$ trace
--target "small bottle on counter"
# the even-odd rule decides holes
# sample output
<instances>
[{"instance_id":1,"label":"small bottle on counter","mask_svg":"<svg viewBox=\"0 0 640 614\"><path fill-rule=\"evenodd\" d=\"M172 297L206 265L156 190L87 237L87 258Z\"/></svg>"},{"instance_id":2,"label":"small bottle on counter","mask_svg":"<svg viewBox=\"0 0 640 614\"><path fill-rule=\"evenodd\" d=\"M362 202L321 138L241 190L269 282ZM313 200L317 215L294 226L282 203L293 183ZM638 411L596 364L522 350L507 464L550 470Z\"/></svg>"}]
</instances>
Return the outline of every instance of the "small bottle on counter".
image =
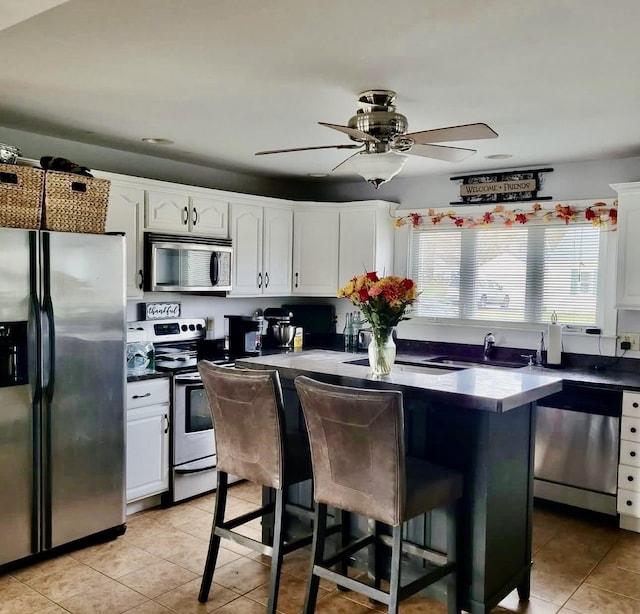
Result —
<instances>
[{"instance_id":1,"label":"small bottle on counter","mask_svg":"<svg viewBox=\"0 0 640 614\"><path fill-rule=\"evenodd\" d=\"M352 334L351 336L352 322L352 318L351 313L347 312L345 316L345 323L343 331L344 350L347 352L351 352L351 342Z\"/></svg>"}]
</instances>

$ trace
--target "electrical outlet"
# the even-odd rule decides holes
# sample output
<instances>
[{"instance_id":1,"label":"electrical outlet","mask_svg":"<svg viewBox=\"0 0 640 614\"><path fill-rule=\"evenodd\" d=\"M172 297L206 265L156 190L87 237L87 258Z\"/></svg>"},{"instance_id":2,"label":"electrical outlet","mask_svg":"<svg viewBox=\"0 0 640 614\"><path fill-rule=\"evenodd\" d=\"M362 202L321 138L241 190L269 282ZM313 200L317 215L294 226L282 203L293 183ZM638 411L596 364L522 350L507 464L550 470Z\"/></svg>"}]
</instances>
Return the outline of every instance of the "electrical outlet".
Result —
<instances>
[{"instance_id":1,"label":"electrical outlet","mask_svg":"<svg viewBox=\"0 0 640 614\"><path fill-rule=\"evenodd\" d=\"M630 343L630 351L640 351L640 334L636 333L620 333L619 338L621 343L626 341Z\"/></svg>"}]
</instances>

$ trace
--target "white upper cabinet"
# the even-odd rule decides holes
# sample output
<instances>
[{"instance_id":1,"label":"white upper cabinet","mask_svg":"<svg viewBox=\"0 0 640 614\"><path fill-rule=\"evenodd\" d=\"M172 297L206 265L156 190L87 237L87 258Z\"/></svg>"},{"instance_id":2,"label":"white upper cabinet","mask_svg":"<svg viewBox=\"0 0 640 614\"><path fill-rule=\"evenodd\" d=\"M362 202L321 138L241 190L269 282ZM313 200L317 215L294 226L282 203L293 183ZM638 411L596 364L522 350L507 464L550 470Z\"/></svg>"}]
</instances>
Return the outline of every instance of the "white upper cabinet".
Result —
<instances>
[{"instance_id":1,"label":"white upper cabinet","mask_svg":"<svg viewBox=\"0 0 640 614\"><path fill-rule=\"evenodd\" d=\"M148 189L147 196L145 222L146 229L156 231L175 233L189 233L206 236L215 236L228 237L228 201L196 190L186 187L173 189Z\"/></svg>"},{"instance_id":2,"label":"white upper cabinet","mask_svg":"<svg viewBox=\"0 0 640 614\"><path fill-rule=\"evenodd\" d=\"M638 266L640 259L640 242L638 238L640 234L640 182L635 182L610 185L618 192L618 220L617 229L618 247L616 285L616 308L621 309L640 309L640 270Z\"/></svg>"},{"instance_id":3,"label":"white upper cabinet","mask_svg":"<svg viewBox=\"0 0 640 614\"><path fill-rule=\"evenodd\" d=\"M145 193L144 187L135 185L135 183L121 183L117 181L111 180L106 225L106 232L124 232L126 236L126 290L127 298L140 299L143 295L143 262L142 231Z\"/></svg>"},{"instance_id":4,"label":"white upper cabinet","mask_svg":"<svg viewBox=\"0 0 640 614\"><path fill-rule=\"evenodd\" d=\"M263 230L263 256L262 260L263 280L263 295L278 296L286 296L291 295L293 230L293 212L290 206L280 207L267 205L264 209Z\"/></svg>"},{"instance_id":5,"label":"white upper cabinet","mask_svg":"<svg viewBox=\"0 0 640 614\"><path fill-rule=\"evenodd\" d=\"M357 205L340 207L339 271L338 276L339 287L344 286L352 277L371 271L377 271L380 276L393 274L394 227L392 218L390 214L390 204L382 201L373 201L369 203L361 203Z\"/></svg>"},{"instance_id":6,"label":"white upper cabinet","mask_svg":"<svg viewBox=\"0 0 640 614\"><path fill-rule=\"evenodd\" d=\"M230 296L288 296L291 292L291 278L293 215L291 207L288 203L281 205L232 202L230 212L230 231L234 254L232 283L233 289Z\"/></svg>"},{"instance_id":7,"label":"white upper cabinet","mask_svg":"<svg viewBox=\"0 0 640 614\"><path fill-rule=\"evenodd\" d=\"M338 287L339 225L339 210L334 208L326 208L319 204L307 206L300 204L294 206L293 275L293 286L292 291L293 295L312 296L336 296Z\"/></svg>"},{"instance_id":8,"label":"white upper cabinet","mask_svg":"<svg viewBox=\"0 0 640 614\"><path fill-rule=\"evenodd\" d=\"M257 205L232 202L230 212L230 233L234 251L232 265L232 291L230 295L254 296L261 293L260 279L262 268L262 237L263 211L261 206Z\"/></svg>"}]
</instances>

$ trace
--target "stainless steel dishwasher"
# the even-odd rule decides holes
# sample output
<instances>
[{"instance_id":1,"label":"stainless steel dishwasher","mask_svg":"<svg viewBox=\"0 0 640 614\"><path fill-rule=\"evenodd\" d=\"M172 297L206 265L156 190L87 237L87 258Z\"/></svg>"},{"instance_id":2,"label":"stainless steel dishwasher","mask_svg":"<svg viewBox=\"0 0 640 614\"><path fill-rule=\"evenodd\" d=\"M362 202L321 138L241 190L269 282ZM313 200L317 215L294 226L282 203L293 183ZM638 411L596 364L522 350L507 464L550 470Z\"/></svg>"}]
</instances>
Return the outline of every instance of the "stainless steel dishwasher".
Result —
<instances>
[{"instance_id":1,"label":"stainless steel dishwasher","mask_svg":"<svg viewBox=\"0 0 640 614\"><path fill-rule=\"evenodd\" d=\"M562 391L540 400L537 411L535 451L535 470L534 495L540 498L614 515L616 511L617 474L620 438L619 433L622 397L621 391L593 386L565 383Z\"/></svg>"}]
</instances>

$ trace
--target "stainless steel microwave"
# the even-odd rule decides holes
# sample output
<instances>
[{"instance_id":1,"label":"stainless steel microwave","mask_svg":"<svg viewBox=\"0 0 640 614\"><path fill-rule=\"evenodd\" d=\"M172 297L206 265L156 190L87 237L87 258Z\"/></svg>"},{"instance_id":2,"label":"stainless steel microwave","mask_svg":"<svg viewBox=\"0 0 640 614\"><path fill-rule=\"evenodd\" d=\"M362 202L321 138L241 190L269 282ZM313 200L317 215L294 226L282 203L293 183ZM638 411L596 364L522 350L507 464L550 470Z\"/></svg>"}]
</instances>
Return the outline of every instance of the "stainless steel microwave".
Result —
<instances>
[{"instance_id":1,"label":"stainless steel microwave","mask_svg":"<svg viewBox=\"0 0 640 614\"><path fill-rule=\"evenodd\" d=\"M144 233L145 282L144 286L146 291L195 292L201 293L230 291L232 287L232 264L233 250L230 239Z\"/></svg>"}]
</instances>

